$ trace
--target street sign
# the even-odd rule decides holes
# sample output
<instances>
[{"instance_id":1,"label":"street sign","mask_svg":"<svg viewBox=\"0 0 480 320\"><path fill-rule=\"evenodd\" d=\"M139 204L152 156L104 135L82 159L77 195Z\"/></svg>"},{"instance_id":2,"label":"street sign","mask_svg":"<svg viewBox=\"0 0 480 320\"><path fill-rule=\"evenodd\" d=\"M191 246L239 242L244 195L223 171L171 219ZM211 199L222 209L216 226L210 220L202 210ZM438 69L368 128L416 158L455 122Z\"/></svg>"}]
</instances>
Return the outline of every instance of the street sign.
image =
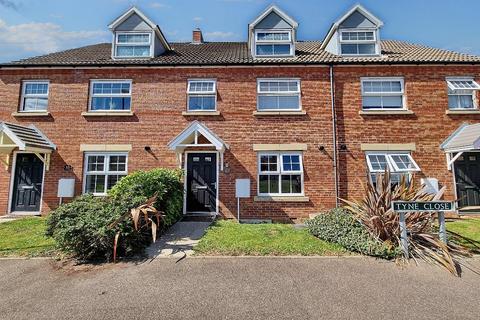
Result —
<instances>
[{"instance_id":1,"label":"street sign","mask_svg":"<svg viewBox=\"0 0 480 320\"><path fill-rule=\"evenodd\" d=\"M392 201L392 207L393 211L398 212L426 212L449 211L454 211L454 206L452 202L442 201L417 202L399 201Z\"/></svg>"}]
</instances>

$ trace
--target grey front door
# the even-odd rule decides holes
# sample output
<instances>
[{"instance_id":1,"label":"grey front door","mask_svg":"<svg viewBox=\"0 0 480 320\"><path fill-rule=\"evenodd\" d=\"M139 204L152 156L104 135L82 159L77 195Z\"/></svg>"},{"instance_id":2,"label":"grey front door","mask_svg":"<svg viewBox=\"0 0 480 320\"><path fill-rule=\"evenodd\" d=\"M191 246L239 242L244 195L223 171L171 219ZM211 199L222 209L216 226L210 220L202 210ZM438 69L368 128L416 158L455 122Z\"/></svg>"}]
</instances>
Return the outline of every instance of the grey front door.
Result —
<instances>
[{"instance_id":1,"label":"grey front door","mask_svg":"<svg viewBox=\"0 0 480 320\"><path fill-rule=\"evenodd\" d=\"M455 175L457 191L457 196L459 200L459 208L474 207L480 207L480 153L471 152L471 153L464 152L455 162Z\"/></svg>"},{"instance_id":2,"label":"grey front door","mask_svg":"<svg viewBox=\"0 0 480 320\"><path fill-rule=\"evenodd\" d=\"M217 160L216 153L188 153L187 162L187 208L186 212L216 212L217 176Z\"/></svg>"},{"instance_id":3,"label":"grey front door","mask_svg":"<svg viewBox=\"0 0 480 320\"><path fill-rule=\"evenodd\" d=\"M13 193L12 197L11 212L37 212L40 210L40 206L42 189L44 164L35 154L17 154L14 178Z\"/></svg>"}]
</instances>

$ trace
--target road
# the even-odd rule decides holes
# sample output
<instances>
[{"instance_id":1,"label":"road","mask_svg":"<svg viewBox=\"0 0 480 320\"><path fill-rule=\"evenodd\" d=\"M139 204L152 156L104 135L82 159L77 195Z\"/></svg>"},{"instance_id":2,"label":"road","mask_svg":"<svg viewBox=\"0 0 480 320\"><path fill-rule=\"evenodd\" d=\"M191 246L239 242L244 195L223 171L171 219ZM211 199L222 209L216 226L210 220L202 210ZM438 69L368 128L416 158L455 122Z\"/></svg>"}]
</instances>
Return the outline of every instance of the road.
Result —
<instances>
[{"instance_id":1,"label":"road","mask_svg":"<svg viewBox=\"0 0 480 320\"><path fill-rule=\"evenodd\" d=\"M178 262L173 259L159 259L138 263L122 263L106 266L58 267L58 263L47 260L0 260L0 319L222 319L444 319L478 319L480 312L479 292L480 276L466 270L462 278L456 278L436 267L412 265L402 268L390 262L360 257L336 258L193 258L189 257ZM480 258L470 262L475 268L480 269Z\"/></svg>"}]
</instances>

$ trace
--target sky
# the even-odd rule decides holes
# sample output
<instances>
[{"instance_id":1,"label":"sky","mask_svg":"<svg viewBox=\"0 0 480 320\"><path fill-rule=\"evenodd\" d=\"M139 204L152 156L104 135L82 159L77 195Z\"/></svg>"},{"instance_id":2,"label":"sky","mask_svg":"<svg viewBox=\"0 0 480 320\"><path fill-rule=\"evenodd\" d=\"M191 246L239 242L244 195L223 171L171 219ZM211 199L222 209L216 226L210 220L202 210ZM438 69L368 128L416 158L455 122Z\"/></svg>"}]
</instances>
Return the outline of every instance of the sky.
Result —
<instances>
[{"instance_id":1,"label":"sky","mask_svg":"<svg viewBox=\"0 0 480 320\"><path fill-rule=\"evenodd\" d=\"M191 31L198 26L203 32L205 41L245 41L247 36L247 25L255 19L265 8L274 3L299 23L298 36L299 40L322 40L331 24L357 3L361 4L385 23L380 35L384 39L403 40L439 48L480 55L480 38L476 24L480 10L479 0L301 0L106 0L0 0L0 63L91 44L111 41L111 34L106 26L134 4L160 27L170 42L185 42L191 40Z\"/></svg>"}]
</instances>

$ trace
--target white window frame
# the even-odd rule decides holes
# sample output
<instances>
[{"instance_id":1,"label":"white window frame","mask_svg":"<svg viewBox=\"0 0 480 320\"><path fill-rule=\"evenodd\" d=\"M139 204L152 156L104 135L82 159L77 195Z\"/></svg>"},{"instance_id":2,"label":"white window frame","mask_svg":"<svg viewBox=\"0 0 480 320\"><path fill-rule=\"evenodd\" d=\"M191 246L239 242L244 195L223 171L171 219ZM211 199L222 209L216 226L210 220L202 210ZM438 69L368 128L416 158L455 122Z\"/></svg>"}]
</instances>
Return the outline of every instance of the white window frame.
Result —
<instances>
[{"instance_id":1,"label":"white window frame","mask_svg":"<svg viewBox=\"0 0 480 320\"><path fill-rule=\"evenodd\" d=\"M129 157L128 152L85 152L84 155L83 185L82 189L82 193L85 194L86 192L86 188L87 176L92 175L105 175L105 192L101 193L92 193L92 195L97 196L103 196L107 195L108 179L108 175L128 175L128 163ZM110 162L110 156L126 156L125 171L109 171L108 169ZM88 156L104 156L104 171L88 171Z\"/></svg>"},{"instance_id":2,"label":"white window frame","mask_svg":"<svg viewBox=\"0 0 480 320\"><path fill-rule=\"evenodd\" d=\"M448 86L447 92L448 96L465 96L470 94L463 93L459 93L457 90L467 91L471 91L472 102L473 108L462 108L461 107L451 108L448 102L448 109L451 110L475 110L479 108L476 91L480 90L480 86L474 79L474 77L448 77L446 78L447 88ZM455 88L451 85L450 81L472 81L476 88L460 89Z\"/></svg>"},{"instance_id":3,"label":"white window frame","mask_svg":"<svg viewBox=\"0 0 480 320\"><path fill-rule=\"evenodd\" d=\"M386 112L398 110L407 110L404 79L403 77L361 77L361 86L362 106L362 110L369 111L384 111ZM402 108L364 108L363 101L364 96L378 97L389 96L399 96L400 94L402 97ZM388 81L392 82L395 81L399 81L401 86L401 92L364 92L364 82L388 82Z\"/></svg>"},{"instance_id":4,"label":"white window frame","mask_svg":"<svg viewBox=\"0 0 480 320\"><path fill-rule=\"evenodd\" d=\"M422 171L418 165L413 158L410 152L406 151L397 151L393 152L389 151L373 151L371 152L366 152L365 155L368 170L368 174L370 181L375 182L372 179L372 174L383 173L385 172L385 169L373 169L369 156L385 156L386 161L388 169L391 174L407 174L410 181L412 173ZM392 158L392 156L399 156L399 155L403 156L407 155L412 164L416 168L408 169L400 169Z\"/></svg>"},{"instance_id":5,"label":"white window frame","mask_svg":"<svg viewBox=\"0 0 480 320\"><path fill-rule=\"evenodd\" d=\"M261 58L284 57L289 57L293 56L295 51L295 47L292 38L292 34L293 30L289 29L256 29L254 36L254 45L253 49L255 57ZM287 54L280 54L264 55L258 54L257 45L275 45L273 44L286 45L290 45L290 52ZM258 33L289 33L289 40L258 40Z\"/></svg>"},{"instance_id":6,"label":"white window frame","mask_svg":"<svg viewBox=\"0 0 480 320\"><path fill-rule=\"evenodd\" d=\"M270 112L275 111L273 112L292 111L302 111L301 86L301 80L297 78L262 78L257 80L257 112ZM259 100L259 96L292 96L294 95L298 96L298 108L280 109L260 109ZM298 90L296 91L270 91L260 92L260 84L263 82L296 82Z\"/></svg>"},{"instance_id":7,"label":"white window frame","mask_svg":"<svg viewBox=\"0 0 480 320\"><path fill-rule=\"evenodd\" d=\"M96 112L126 112L132 110L132 80L114 79L91 79L90 82L89 103L88 107L88 111L93 113ZM120 97L124 98L126 97L130 97L130 109L120 110L109 109L107 110L96 110L92 109L92 103L94 97ZM128 83L130 87L130 92L127 94L122 93L116 94L94 94L94 83Z\"/></svg>"},{"instance_id":8,"label":"white window frame","mask_svg":"<svg viewBox=\"0 0 480 320\"><path fill-rule=\"evenodd\" d=\"M216 79L206 79L198 78L196 79L188 79L187 82L187 112L207 112L205 113L217 111L217 83ZM192 96L214 96L215 100L215 106L214 110L191 110L190 107L190 97ZM190 84L195 82L209 82L213 83L213 88L211 91L195 92L191 92L190 89Z\"/></svg>"},{"instance_id":9,"label":"white window frame","mask_svg":"<svg viewBox=\"0 0 480 320\"><path fill-rule=\"evenodd\" d=\"M48 111L49 98L50 86L50 81L48 80L23 80L22 83L21 96L19 112L33 113L38 112L40 112L39 113ZM26 110L24 109L25 105L25 98L47 98L47 108L44 110ZM45 94L26 94L25 92L27 84L34 84L32 83L39 84L47 84L47 93Z\"/></svg>"},{"instance_id":10,"label":"white window frame","mask_svg":"<svg viewBox=\"0 0 480 320\"><path fill-rule=\"evenodd\" d=\"M303 156L303 152L295 151L268 151L264 152L257 152L257 196L286 196L293 197L297 196L301 197L305 195L304 182L304 175ZM281 179L282 175L301 175L301 193L282 193L281 186ZM260 193L260 175L279 176L279 193ZM296 171L283 171L283 155L298 155L300 163L300 170ZM277 171L261 171L261 156L277 156Z\"/></svg>"},{"instance_id":11,"label":"white window frame","mask_svg":"<svg viewBox=\"0 0 480 320\"><path fill-rule=\"evenodd\" d=\"M379 53L379 46L377 36L377 29L359 29L356 28L352 29L339 29L338 42L339 40L339 51L340 55L345 56L367 56L378 55ZM373 44L376 51L372 54L364 54L358 53L354 54L346 53L342 53L342 44ZM373 40L343 40L343 32L373 32Z\"/></svg>"},{"instance_id":12,"label":"white window frame","mask_svg":"<svg viewBox=\"0 0 480 320\"><path fill-rule=\"evenodd\" d=\"M150 32L127 32L124 31L120 32L116 32L114 35L114 44L115 42L114 51L114 56L115 58L124 59L134 59L149 58L153 57L153 48L152 33ZM149 46L150 50L149 51L149 55L147 56L124 56L118 55L118 47L122 47L123 46ZM147 35L149 36L149 40L148 42L138 43L119 43L118 39L120 35Z\"/></svg>"}]
</instances>

